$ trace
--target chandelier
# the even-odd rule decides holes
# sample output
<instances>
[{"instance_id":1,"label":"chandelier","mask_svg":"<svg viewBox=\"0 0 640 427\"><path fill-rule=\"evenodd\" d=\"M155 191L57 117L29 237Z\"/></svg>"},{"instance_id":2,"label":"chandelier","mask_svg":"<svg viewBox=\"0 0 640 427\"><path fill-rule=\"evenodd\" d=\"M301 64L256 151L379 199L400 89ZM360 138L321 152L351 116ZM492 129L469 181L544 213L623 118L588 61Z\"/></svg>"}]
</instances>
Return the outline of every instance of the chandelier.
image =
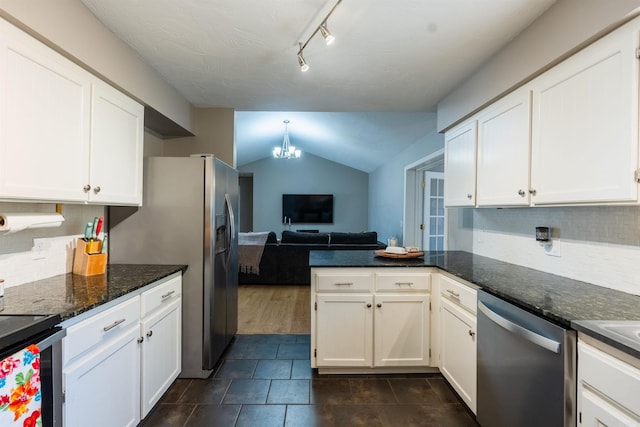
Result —
<instances>
[{"instance_id":1,"label":"chandelier","mask_svg":"<svg viewBox=\"0 0 640 427\"><path fill-rule=\"evenodd\" d=\"M289 120L284 120L285 128L284 136L282 146L273 148L273 156L276 158L285 158L283 159L297 158L301 157L301 150L296 148L295 146L290 145L290 142L288 134L288 128Z\"/></svg>"}]
</instances>

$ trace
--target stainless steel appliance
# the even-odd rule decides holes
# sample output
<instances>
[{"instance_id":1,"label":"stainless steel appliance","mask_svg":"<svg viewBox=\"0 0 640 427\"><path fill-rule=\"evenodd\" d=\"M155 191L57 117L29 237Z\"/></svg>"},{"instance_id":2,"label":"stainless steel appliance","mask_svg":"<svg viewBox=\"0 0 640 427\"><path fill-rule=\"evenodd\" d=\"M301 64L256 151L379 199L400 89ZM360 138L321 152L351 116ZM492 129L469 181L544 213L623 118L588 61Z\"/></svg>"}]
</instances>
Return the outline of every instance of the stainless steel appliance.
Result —
<instances>
[{"instance_id":1,"label":"stainless steel appliance","mask_svg":"<svg viewBox=\"0 0 640 427\"><path fill-rule=\"evenodd\" d=\"M576 334L490 294L484 291L478 291L477 360L478 364L477 379L477 421L485 427L575 426L576 360Z\"/></svg>"},{"instance_id":2,"label":"stainless steel appliance","mask_svg":"<svg viewBox=\"0 0 640 427\"><path fill-rule=\"evenodd\" d=\"M66 335L66 331L58 326L61 320L60 315L0 315L0 359L1 361L31 344L36 344L40 350L40 366L42 425L46 427L59 427L63 425L62 418L62 379L61 340Z\"/></svg>"},{"instance_id":3,"label":"stainless steel appliance","mask_svg":"<svg viewBox=\"0 0 640 427\"><path fill-rule=\"evenodd\" d=\"M222 161L210 156L188 157L150 157L145 159L143 205L131 215L130 208L109 208L110 263L125 263L188 264L183 276L182 372L180 376L186 378L204 378L210 375L221 355L237 331L237 313L238 257L237 238L238 172Z\"/></svg>"}]
</instances>

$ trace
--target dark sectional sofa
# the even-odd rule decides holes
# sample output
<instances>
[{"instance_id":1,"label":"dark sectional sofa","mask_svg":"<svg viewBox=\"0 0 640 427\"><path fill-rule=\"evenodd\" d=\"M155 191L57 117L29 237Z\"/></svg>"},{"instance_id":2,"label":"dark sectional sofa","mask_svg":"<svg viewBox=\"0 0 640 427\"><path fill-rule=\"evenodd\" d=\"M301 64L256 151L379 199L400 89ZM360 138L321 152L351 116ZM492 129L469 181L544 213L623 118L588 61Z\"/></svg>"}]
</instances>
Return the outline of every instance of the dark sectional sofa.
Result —
<instances>
[{"instance_id":1,"label":"dark sectional sofa","mask_svg":"<svg viewBox=\"0 0 640 427\"><path fill-rule=\"evenodd\" d=\"M275 232L270 232L267 239L259 267L260 275L239 272L239 284L285 284L310 285L309 254L310 250L370 250L383 249L387 246L378 241L376 232L360 232L352 233L342 232L318 233L283 231L281 240L278 242Z\"/></svg>"}]
</instances>

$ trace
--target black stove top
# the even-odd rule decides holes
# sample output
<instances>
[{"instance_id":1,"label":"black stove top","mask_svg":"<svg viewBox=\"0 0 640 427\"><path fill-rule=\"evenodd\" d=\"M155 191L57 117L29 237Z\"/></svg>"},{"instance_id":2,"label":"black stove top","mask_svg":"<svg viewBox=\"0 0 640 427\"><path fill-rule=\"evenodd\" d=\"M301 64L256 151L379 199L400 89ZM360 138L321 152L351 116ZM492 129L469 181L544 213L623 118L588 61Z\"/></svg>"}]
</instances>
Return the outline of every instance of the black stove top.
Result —
<instances>
[{"instance_id":1,"label":"black stove top","mask_svg":"<svg viewBox=\"0 0 640 427\"><path fill-rule=\"evenodd\" d=\"M0 315L0 352L19 343L27 341L31 338L38 336L60 323L61 319L60 315Z\"/></svg>"}]
</instances>

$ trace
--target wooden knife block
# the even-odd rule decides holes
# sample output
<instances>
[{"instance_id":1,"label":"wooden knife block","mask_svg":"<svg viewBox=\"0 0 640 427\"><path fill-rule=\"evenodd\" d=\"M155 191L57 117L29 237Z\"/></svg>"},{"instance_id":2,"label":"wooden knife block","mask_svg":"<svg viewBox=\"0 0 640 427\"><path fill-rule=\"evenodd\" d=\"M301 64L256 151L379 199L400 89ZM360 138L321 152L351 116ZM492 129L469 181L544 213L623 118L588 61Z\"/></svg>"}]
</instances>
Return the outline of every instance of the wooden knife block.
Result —
<instances>
[{"instance_id":1,"label":"wooden knife block","mask_svg":"<svg viewBox=\"0 0 640 427\"><path fill-rule=\"evenodd\" d=\"M89 254L87 251L89 245L95 245L95 248L90 248L98 252L101 250L102 241L85 242L81 237L77 241L77 242L73 266L73 273L78 275L87 276L105 274L107 262L107 253L93 253Z\"/></svg>"}]
</instances>

